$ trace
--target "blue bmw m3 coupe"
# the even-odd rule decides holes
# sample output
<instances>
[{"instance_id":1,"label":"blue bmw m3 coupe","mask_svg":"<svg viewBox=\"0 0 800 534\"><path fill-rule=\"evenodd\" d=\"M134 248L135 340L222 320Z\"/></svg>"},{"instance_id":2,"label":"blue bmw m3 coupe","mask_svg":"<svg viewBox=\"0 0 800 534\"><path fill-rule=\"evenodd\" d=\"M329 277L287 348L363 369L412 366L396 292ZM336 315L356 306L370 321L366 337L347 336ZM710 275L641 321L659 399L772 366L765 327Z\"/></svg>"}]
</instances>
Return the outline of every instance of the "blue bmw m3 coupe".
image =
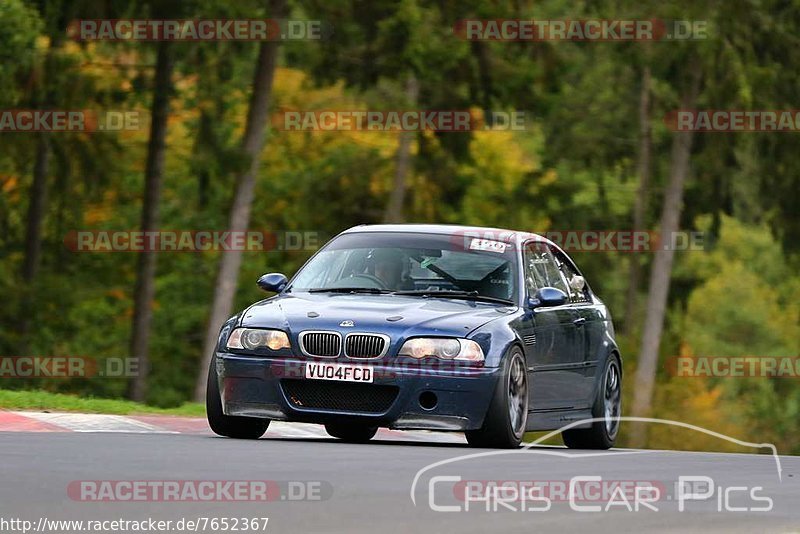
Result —
<instances>
[{"instance_id":1,"label":"blue bmw m3 coupe","mask_svg":"<svg viewBox=\"0 0 800 534\"><path fill-rule=\"evenodd\" d=\"M207 412L210 428L220 436L253 439L263 436L272 420L320 423L334 437L353 442L369 441L380 427L464 432L471 446L517 448L525 431L559 429L571 423L585 421L561 433L568 447L602 449L612 447L618 434L621 405L622 359L615 340L611 316L572 260L554 243L536 234L498 229L441 225L363 225L344 231L321 248L290 280L281 273L266 274L257 281L260 288L276 294L250 306L224 323L208 375Z\"/></svg>"}]
</instances>

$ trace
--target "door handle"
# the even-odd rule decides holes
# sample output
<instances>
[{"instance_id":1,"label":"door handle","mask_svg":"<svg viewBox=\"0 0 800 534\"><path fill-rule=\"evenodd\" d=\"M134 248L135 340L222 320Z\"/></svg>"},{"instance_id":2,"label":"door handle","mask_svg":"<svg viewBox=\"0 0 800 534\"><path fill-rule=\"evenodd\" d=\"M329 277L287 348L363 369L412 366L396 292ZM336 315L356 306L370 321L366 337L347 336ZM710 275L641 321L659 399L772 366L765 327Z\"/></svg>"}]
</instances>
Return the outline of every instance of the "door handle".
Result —
<instances>
[{"instance_id":1,"label":"door handle","mask_svg":"<svg viewBox=\"0 0 800 534\"><path fill-rule=\"evenodd\" d=\"M587 320L583 317L573 320L573 324L577 326L583 326L586 321Z\"/></svg>"}]
</instances>

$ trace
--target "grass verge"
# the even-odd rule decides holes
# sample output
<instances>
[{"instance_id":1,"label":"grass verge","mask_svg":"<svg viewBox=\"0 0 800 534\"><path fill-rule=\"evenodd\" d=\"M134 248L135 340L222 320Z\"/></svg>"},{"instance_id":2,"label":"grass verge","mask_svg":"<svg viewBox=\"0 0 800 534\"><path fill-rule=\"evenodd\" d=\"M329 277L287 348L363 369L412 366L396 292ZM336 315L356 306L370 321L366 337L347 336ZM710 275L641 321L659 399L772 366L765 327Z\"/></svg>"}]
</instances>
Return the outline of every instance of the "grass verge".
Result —
<instances>
[{"instance_id":1,"label":"grass verge","mask_svg":"<svg viewBox=\"0 0 800 534\"><path fill-rule=\"evenodd\" d=\"M166 409L154 407L126 400L108 399L85 397L41 391L30 391L4 390L0 389L0 409L13 410L24 410L113 414L117 415L144 414L175 415L205 417L205 406L199 403L186 403L179 407Z\"/></svg>"}]
</instances>

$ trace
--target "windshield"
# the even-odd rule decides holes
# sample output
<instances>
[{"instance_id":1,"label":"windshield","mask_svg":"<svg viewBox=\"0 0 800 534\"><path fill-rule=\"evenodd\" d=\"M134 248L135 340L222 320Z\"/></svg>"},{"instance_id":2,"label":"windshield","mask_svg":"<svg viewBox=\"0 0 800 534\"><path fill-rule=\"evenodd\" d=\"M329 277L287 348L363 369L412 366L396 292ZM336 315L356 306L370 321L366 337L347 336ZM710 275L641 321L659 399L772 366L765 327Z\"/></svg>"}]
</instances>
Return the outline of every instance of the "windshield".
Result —
<instances>
[{"instance_id":1,"label":"windshield","mask_svg":"<svg viewBox=\"0 0 800 534\"><path fill-rule=\"evenodd\" d=\"M445 292L461 292L476 296L515 301L517 293L517 280L514 247L509 244L468 238L458 235L365 232L341 235L329 243L298 272L291 286L291 291L304 291L350 289L378 292L398 292L404 294L425 294Z\"/></svg>"}]
</instances>

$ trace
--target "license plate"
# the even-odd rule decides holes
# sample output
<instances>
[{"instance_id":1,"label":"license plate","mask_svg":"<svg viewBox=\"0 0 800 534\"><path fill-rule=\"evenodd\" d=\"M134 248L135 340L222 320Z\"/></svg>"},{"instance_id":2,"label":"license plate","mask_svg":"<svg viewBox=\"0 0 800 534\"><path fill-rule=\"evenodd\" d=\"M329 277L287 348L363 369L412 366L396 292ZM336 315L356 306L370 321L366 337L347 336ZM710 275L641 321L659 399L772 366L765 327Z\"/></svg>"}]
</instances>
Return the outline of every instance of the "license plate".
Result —
<instances>
[{"instance_id":1,"label":"license plate","mask_svg":"<svg viewBox=\"0 0 800 534\"><path fill-rule=\"evenodd\" d=\"M330 380L354 382L362 382L373 383L373 367L344 364L332 363L307 363L305 369L305 378L309 379Z\"/></svg>"}]
</instances>

